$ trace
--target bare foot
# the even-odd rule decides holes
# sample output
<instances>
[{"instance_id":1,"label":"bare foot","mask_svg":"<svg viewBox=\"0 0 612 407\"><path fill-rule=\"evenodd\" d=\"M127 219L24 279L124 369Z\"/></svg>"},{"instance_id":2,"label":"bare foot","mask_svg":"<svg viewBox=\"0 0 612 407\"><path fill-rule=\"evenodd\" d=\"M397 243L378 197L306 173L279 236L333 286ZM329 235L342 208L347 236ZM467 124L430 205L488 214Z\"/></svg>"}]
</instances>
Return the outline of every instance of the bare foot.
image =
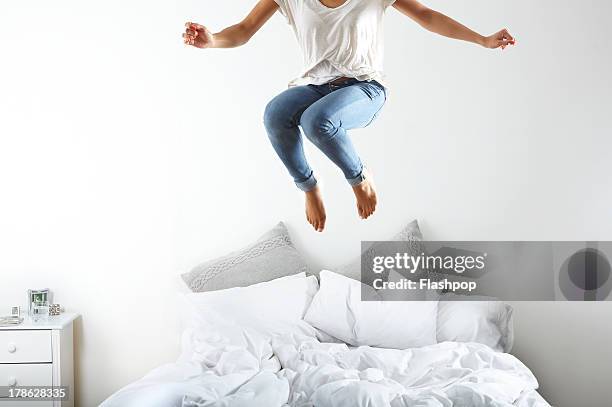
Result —
<instances>
[{"instance_id":1,"label":"bare foot","mask_svg":"<svg viewBox=\"0 0 612 407\"><path fill-rule=\"evenodd\" d=\"M366 219L374 213L377 202L377 198L374 185L371 174L368 170L364 169L365 180L359 184L352 187L357 201L357 207L359 216L363 219Z\"/></svg>"},{"instance_id":2,"label":"bare foot","mask_svg":"<svg viewBox=\"0 0 612 407\"><path fill-rule=\"evenodd\" d=\"M321 232L324 230L326 219L326 214L322 198L322 194L320 189L317 185L315 188L305 193L306 201L306 216L308 221L313 227L316 231Z\"/></svg>"}]
</instances>

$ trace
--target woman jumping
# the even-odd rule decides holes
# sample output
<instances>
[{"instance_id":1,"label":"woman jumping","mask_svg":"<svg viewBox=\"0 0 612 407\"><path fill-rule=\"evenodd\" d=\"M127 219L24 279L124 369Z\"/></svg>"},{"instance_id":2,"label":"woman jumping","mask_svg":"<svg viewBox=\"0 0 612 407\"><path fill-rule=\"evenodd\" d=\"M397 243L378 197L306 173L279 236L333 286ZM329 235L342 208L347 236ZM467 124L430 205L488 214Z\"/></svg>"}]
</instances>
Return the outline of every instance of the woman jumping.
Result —
<instances>
[{"instance_id":1,"label":"woman jumping","mask_svg":"<svg viewBox=\"0 0 612 407\"><path fill-rule=\"evenodd\" d=\"M265 109L264 124L273 147L294 180L298 188L305 192L307 221L318 231L323 232L326 216L320 188L304 153L300 128L308 139L342 170L356 197L358 213L364 220L374 213L377 202L376 194L370 173L363 165L348 135L347 130L366 127L374 120L385 103L387 94L383 76L383 16L386 9L391 5L426 29L450 38L468 41L493 49L515 44L515 40L506 29L487 37L481 35L450 18L421 4L416 0L260 0L243 21L214 34L200 24L188 22L183 37L186 44L199 48L230 48L245 44L268 20L279 9L293 29L302 52L305 65L303 73L289 84L289 88L270 101Z\"/></svg>"}]
</instances>

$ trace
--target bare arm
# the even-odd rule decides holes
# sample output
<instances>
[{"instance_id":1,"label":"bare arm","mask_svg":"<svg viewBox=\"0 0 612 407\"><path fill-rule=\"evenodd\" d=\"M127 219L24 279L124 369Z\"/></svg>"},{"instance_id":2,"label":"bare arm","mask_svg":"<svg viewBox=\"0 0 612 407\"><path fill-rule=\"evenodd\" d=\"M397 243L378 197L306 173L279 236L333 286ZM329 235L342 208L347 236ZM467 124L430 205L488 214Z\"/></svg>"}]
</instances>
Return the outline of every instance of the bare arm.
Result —
<instances>
[{"instance_id":1,"label":"bare arm","mask_svg":"<svg viewBox=\"0 0 612 407\"><path fill-rule=\"evenodd\" d=\"M397 10L411 18L427 30L450 38L462 40L478 44L488 48L496 48L501 47L503 50L506 46L515 44L515 40L505 28L497 33L490 36L484 36L474 31L445 15L429 8L420 3L416 0L396 0L394 6Z\"/></svg>"},{"instance_id":2,"label":"bare arm","mask_svg":"<svg viewBox=\"0 0 612 407\"><path fill-rule=\"evenodd\" d=\"M257 4L241 22L226 28L216 34L212 34L206 27L196 23L188 22L185 25L186 29L183 35L185 44L200 48L231 48L241 46L248 42L253 35L262 27L279 8L278 4L273 0L259 0Z\"/></svg>"}]
</instances>

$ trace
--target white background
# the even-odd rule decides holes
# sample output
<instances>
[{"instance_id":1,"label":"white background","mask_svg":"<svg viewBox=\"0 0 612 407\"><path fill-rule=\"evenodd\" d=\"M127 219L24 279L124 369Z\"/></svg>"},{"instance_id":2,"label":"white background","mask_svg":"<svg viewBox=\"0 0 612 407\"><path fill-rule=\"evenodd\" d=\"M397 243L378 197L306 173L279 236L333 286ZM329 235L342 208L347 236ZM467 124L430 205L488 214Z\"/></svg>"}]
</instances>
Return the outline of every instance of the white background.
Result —
<instances>
[{"instance_id":1,"label":"white background","mask_svg":"<svg viewBox=\"0 0 612 407\"><path fill-rule=\"evenodd\" d=\"M270 147L262 125L263 106L300 70L300 58L290 29L279 14L243 49L201 51L183 47L180 35L187 18L207 24L215 31L244 16L254 1L119 1L34 0L1 3L0 21L0 305L6 314L12 304L25 302L26 288L51 287L62 305L83 315L77 330L78 405L90 407L159 364L172 361L178 354L178 328L175 289L177 276L198 263L248 243L281 219L286 221L297 245L311 260L313 267L338 265L356 256L360 239L388 239L411 219L419 218L427 238L446 240L612 240L610 163L612 46L609 37L609 1L429 1L430 5L487 34L507 26L518 38L517 48L494 52L432 35L390 8L387 20L387 71L391 93L386 109L373 126L353 133L356 145L377 178L381 203L374 219L359 221L350 191L338 170L311 147L307 153L324 184L328 213L328 229L322 236L311 231L303 216L302 199ZM547 399L560 407L607 405L612 396L611 304L516 304L516 353L537 374Z\"/></svg>"}]
</instances>

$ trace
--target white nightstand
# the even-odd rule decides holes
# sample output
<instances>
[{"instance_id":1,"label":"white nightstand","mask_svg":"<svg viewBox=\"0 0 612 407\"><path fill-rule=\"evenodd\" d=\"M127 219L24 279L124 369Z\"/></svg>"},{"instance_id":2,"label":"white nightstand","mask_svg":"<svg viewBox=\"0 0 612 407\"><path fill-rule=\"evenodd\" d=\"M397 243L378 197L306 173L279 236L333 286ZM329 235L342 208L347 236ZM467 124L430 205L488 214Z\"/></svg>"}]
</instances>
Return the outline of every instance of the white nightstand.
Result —
<instances>
[{"instance_id":1,"label":"white nightstand","mask_svg":"<svg viewBox=\"0 0 612 407\"><path fill-rule=\"evenodd\" d=\"M48 401L30 402L10 400L6 399L6 391L0 390L0 407L18 406L23 407L29 406L42 407L74 407L73 321L77 318L79 314L65 313L59 316L49 317L47 321L34 323L27 318L21 325L8 327L0 327L0 386L67 386L69 390L69 401Z\"/></svg>"}]
</instances>

